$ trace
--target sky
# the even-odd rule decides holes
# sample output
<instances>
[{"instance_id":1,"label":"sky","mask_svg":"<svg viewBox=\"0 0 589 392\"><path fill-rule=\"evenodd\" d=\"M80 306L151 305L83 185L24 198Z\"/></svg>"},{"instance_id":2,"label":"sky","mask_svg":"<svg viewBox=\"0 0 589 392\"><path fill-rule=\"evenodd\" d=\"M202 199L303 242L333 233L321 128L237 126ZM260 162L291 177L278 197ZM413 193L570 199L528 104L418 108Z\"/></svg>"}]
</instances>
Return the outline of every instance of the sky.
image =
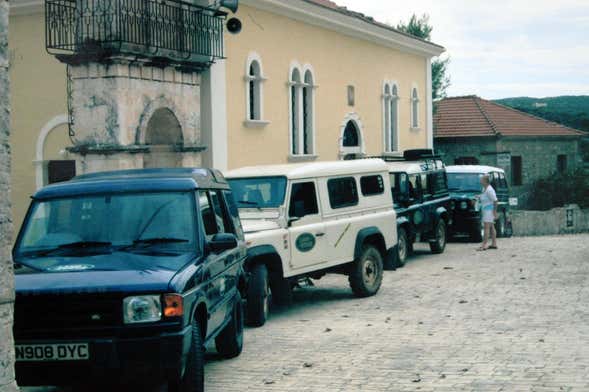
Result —
<instances>
[{"instance_id":1,"label":"sky","mask_svg":"<svg viewBox=\"0 0 589 392\"><path fill-rule=\"evenodd\" d=\"M428 14L433 28L432 41L447 48L446 56L450 57L449 73L452 81L447 95L454 96L475 94L487 99L525 96L540 97L563 95L589 95L589 0L397 0L335 0L338 4L373 17L379 21L395 25L401 20L407 21L412 14Z\"/></svg>"}]
</instances>

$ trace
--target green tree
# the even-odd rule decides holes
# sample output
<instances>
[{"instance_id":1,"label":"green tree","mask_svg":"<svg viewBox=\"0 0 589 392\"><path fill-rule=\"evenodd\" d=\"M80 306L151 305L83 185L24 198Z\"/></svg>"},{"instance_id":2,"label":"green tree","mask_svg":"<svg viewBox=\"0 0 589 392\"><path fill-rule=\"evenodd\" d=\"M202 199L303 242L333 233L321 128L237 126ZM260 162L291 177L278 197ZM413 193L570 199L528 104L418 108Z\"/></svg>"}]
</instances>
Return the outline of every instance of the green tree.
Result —
<instances>
[{"instance_id":1,"label":"green tree","mask_svg":"<svg viewBox=\"0 0 589 392\"><path fill-rule=\"evenodd\" d=\"M448 88L450 85L450 78L448 75L448 65L451 59L447 58L437 58L432 61L432 91L433 99L440 99L446 97ZM429 17L426 13L419 17L413 13L408 23L401 22L397 25L397 29L401 31L427 41L431 41L431 35L433 28L430 23Z\"/></svg>"}]
</instances>

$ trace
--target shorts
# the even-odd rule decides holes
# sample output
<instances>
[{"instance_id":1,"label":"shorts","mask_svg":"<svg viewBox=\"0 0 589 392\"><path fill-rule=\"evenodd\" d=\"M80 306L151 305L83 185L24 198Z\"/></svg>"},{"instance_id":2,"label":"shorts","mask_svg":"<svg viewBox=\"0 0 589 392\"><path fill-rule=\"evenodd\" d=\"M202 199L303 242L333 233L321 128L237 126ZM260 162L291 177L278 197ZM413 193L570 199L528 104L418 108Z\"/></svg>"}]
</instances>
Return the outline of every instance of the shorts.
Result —
<instances>
[{"instance_id":1,"label":"shorts","mask_svg":"<svg viewBox=\"0 0 589 392\"><path fill-rule=\"evenodd\" d=\"M493 223L496 221L495 220L493 212L494 211L493 208L489 208L491 209L483 209L482 212L482 219L484 223Z\"/></svg>"}]
</instances>

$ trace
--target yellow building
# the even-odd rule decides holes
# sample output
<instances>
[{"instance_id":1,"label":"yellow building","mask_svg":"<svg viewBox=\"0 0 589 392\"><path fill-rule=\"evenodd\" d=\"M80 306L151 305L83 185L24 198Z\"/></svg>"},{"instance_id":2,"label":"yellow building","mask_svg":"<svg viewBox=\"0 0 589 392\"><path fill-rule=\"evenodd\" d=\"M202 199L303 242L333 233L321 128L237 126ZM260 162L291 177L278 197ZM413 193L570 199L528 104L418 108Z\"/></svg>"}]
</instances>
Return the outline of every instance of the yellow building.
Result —
<instances>
[{"instance_id":1,"label":"yellow building","mask_svg":"<svg viewBox=\"0 0 589 392\"><path fill-rule=\"evenodd\" d=\"M225 60L219 61L203 75L201 119L202 139L208 148L202 162L222 169L235 168L246 165L279 163L306 160L332 160L364 155L398 154L407 149L433 146L431 83L431 59L444 51L440 46L411 37L361 15L345 10L326 0L241 0L236 16L244 23L240 34L227 34L225 38ZM11 33L10 39L12 96L13 204L14 220L18 228L25 214L29 196L40 186L74 174L75 164L64 150L71 145L68 131L66 67L45 51L45 23L43 2L38 0L13 0L10 19Z\"/></svg>"}]
</instances>

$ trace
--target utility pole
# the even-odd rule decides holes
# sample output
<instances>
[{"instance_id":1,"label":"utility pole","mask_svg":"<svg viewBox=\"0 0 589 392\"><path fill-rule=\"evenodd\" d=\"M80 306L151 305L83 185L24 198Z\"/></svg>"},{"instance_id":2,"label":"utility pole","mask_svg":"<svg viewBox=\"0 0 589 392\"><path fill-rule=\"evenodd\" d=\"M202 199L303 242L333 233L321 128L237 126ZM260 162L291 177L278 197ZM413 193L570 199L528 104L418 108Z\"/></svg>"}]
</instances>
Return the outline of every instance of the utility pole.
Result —
<instances>
[{"instance_id":1,"label":"utility pole","mask_svg":"<svg viewBox=\"0 0 589 392\"><path fill-rule=\"evenodd\" d=\"M17 391L14 370L14 346L12 330L13 321L14 287L13 266L11 256L12 233L13 229L11 213L10 192L11 183L10 178L11 173L10 148L10 100L9 79L8 28L9 4L7 0L0 0L0 392L10 392Z\"/></svg>"}]
</instances>

